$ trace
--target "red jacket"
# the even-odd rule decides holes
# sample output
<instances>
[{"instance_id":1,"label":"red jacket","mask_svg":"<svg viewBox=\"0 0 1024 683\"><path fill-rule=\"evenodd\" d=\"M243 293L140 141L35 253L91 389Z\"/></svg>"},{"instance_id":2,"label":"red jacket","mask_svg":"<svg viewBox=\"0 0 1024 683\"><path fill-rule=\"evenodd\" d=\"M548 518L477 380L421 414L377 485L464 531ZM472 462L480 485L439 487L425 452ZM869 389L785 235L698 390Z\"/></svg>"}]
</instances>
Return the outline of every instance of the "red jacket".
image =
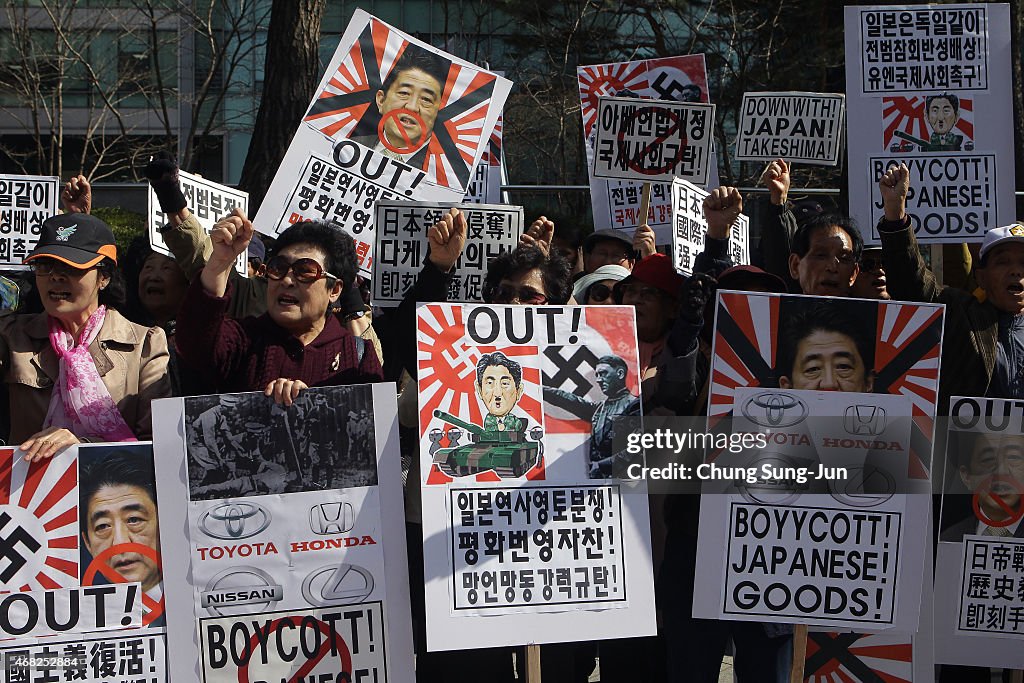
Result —
<instances>
[{"instance_id":1,"label":"red jacket","mask_svg":"<svg viewBox=\"0 0 1024 683\"><path fill-rule=\"evenodd\" d=\"M356 338L342 326L334 315L328 315L324 329L312 342L305 346L275 323L267 314L237 320L227 317L231 285L223 297L214 297L203 289L201 279L197 277L192 283L178 314L175 341L182 363L192 371L199 373L205 389L212 393L228 393L264 390L269 383L279 378L301 380L310 387L347 385L382 381L382 369L372 344L357 344Z\"/></svg>"}]
</instances>

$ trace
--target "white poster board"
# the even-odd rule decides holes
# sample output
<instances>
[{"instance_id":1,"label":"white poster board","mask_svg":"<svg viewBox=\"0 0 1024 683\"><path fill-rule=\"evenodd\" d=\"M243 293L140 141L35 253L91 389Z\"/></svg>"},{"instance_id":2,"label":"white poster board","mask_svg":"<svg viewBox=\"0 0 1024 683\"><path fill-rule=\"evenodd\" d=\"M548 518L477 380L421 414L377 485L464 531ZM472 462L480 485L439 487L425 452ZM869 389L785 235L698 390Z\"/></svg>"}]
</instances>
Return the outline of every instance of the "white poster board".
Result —
<instances>
[{"instance_id":1,"label":"white poster board","mask_svg":"<svg viewBox=\"0 0 1024 683\"><path fill-rule=\"evenodd\" d=\"M428 231L452 206L434 202L399 202L389 201L376 204L375 251L380 268L373 270L371 300L374 305L389 307L397 306L412 287L428 255ZM467 235L464 249L453 269L448 300L455 302L481 302L485 276L489 262L503 252L514 250L524 229L522 207L505 205L477 204L458 205L467 222Z\"/></svg>"},{"instance_id":2,"label":"white poster board","mask_svg":"<svg viewBox=\"0 0 1024 683\"><path fill-rule=\"evenodd\" d=\"M911 188L906 205L920 243L981 242L987 229L1015 221L1014 152L1005 142L1013 139L1010 26L1008 4L980 4L845 7L845 21L848 140L855 141L848 153L850 206L869 243L879 243L876 225L884 211L876 181L890 165L904 163L909 167Z\"/></svg>"},{"instance_id":3,"label":"white poster board","mask_svg":"<svg viewBox=\"0 0 1024 683\"><path fill-rule=\"evenodd\" d=\"M189 209L207 234L211 232L214 225L225 216L230 215L233 209L239 207L248 217L248 193L231 187L212 182L199 176L179 171L179 183ZM164 241L159 229L165 225L165 217L153 188L149 185L147 196L148 207L147 224L150 246L154 251L173 258L173 254ZM244 277L248 276L248 254L244 252L236 257L235 270Z\"/></svg>"},{"instance_id":4,"label":"white poster board","mask_svg":"<svg viewBox=\"0 0 1024 683\"><path fill-rule=\"evenodd\" d=\"M615 457L608 418L638 411L638 362L633 309L624 307L492 306L461 304L422 304L418 309L420 452L428 650L444 650L641 636L656 632L647 495L643 483L610 478L608 471ZM599 385L595 372L602 360L617 369L614 381Z\"/></svg>"},{"instance_id":5,"label":"white poster board","mask_svg":"<svg viewBox=\"0 0 1024 683\"><path fill-rule=\"evenodd\" d=\"M168 553L179 561L165 564L165 581L177 599L169 602L167 616L172 679L201 681L290 680L298 676L348 676L350 680L411 680L414 673L394 384L382 384L306 389L290 408L279 407L261 393L160 400L154 405L158 487L162 528L174 530L165 540Z\"/></svg>"},{"instance_id":6,"label":"white poster board","mask_svg":"<svg viewBox=\"0 0 1024 683\"><path fill-rule=\"evenodd\" d=\"M431 46L357 9L339 44L254 220L254 227L265 234L276 236L292 224L304 220L325 220L339 225L355 239L361 274L368 276L372 269L374 203L380 200L403 199L459 203L465 194L512 86L509 81Z\"/></svg>"},{"instance_id":7,"label":"white poster board","mask_svg":"<svg viewBox=\"0 0 1024 683\"><path fill-rule=\"evenodd\" d=\"M705 239L708 228L703 209L703 201L710 193L685 180L676 177L672 182L672 251L674 268L679 272L688 276L692 274L695 258L705 249ZM749 230L749 217L741 213L730 230L730 258L734 264L750 264Z\"/></svg>"},{"instance_id":8,"label":"white poster board","mask_svg":"<svg viewBox=\"0 0 1024 683\"><path fill-rule=\"evenodd\" d=\"M748 92L743 95L736 145L736 160L771 161L780 157L789 162L834 166L838 164L841 148L844 119L844 95L836 94L801 92Z\"/></svg>"},{"instance_id":9,"label":"white poster board","mask_svg":"<svg viewBox=\"0 0 1024 683\"><path fill-rule=\"evenodd\" d=\"M14 265L21 266L24 259L37 243L43 221L58 213L59 178L55 176L36 176L0 174L0 265L7 266Z\"/></svg>"}]
</instances>

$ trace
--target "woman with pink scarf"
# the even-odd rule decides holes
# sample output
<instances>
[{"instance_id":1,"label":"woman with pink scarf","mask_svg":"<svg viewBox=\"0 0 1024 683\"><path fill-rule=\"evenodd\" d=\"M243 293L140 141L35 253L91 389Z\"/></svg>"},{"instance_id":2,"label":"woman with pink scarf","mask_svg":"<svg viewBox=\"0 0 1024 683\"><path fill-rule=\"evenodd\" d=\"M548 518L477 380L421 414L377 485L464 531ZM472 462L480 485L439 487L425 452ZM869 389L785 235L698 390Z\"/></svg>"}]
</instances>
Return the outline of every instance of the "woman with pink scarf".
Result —
<instances>
[{"instance_id":1,"label":"woman with pink scarf","mask_svg":"<svg viewBox=\"0 0 1024 683\"><path fill-rule=\"evenodd\" d=\"M82 442L110 442L148 439L151 435L151 400L172 395L167 371L168 355L166 336L161 328L148 328L131 323L109 305L117 301L117 250L112 232L102 220L81 212L54 216L44 221L37 246L25 260L34 270L36 285L45 313L0 316L0 370L8 383L11 427L8 443L20 446L29 462L50 457L70 445Z\"/></svg>"}]
</instances>

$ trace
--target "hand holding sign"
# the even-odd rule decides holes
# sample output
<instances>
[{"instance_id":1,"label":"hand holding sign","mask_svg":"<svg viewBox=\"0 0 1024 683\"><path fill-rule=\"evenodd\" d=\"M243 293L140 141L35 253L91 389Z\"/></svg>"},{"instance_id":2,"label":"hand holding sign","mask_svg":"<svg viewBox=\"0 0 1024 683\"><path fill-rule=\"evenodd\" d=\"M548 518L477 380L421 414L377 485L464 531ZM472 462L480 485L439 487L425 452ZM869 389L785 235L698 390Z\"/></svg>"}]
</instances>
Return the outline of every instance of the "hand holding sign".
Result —
<instances>
[{"instance_id":1,"label":"hand holding sign","mask_svg":"<svg viewBox=\"0 0 1024 683\"><path fill-rule=\"evenodd\" d=\"M780 158L769 163L761 177L761 181L770 191L770 200L773 205L780 206L785 205L788 198L788 193L791 183L790 171L789 166L784 159Z\"/></svg>"},{"instance_id":2,"label":"hand holding sign","mask_svg":"<svg viewBox=\"0 0 1024 683\"><path fill-rule=\"evenodd\" d=\"M879 186L883 203L885 220L894 222L903 220L905 216L905 210L910 181L910 172L906 164L902 163L897 166L892 164L879 180Z\"/></svg>"},{"instance_id":3,"label":"hand holding sign","mask_svg":"<svg viewBox=\"0 0 1024 683\"><path fill-rule=\"evenodd\" d=\"M717 239L728 239L730 228L743 211L742 197L738 189L734 187L722 186L714 189L704 200L703 208L708 227L707 237Z\"/></svg>"},{"instance_id":4,"label":"hand holding sign","mask_svg":"<svg viewBox=\"0 0 1024 683\"><path fill-rule=\"evenodd\" d=\"M654 231L645 223L637 227L633 237L633 248L638 257L638 261L656 253L656 237Z\"/></svg>"},{"instance_id":5,"label":"hand holding sign","mask_svg":"<svg viewBox=\"0 0 1024 683\"><path fill-rule=\"evenodd\" d=\"M519 242L520 246L534 246L540 249L545 255L549 254L555 228L554 222L544 216L539 216L521 236Z\"/></svg>"},{"instance_id":6,"label":"hand holding sign","mask_svg":"<svg viewBox=\"0 0 1024 683\"><path fill-rule=\"evenodd\" d=\"M465 216L456 208L452 207L428 232L428 238L430 254L429 259L435 266L444 272L448 272L456 263L465 245L467 233L467 224Z\"/></svg>"},{"instance_id":7,"label":"hand holding sign","mask_svg":"<svg viewBox=\"0 0 1024 683\"><path fill-rule=\"evenodd\" d=\"M91 207L92 197L90 184L84 175L78 175L70 178L61 194L61 199L66 213L83 213L87 214L91 212Z\"/></svg>"}]
</instances>

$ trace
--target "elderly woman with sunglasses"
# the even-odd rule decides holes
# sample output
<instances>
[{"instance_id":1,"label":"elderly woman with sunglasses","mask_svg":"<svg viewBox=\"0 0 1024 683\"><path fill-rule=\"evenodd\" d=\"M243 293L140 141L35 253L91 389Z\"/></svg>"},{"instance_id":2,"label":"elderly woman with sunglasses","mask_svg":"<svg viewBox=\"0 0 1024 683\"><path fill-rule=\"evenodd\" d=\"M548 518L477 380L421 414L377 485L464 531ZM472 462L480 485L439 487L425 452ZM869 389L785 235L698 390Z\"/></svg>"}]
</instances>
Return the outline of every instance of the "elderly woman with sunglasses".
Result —
<instances>
[{"instance_id":1,"label":"elderly woman with sunglasses","mask_svg":"<svg viewBox=\"0 0 1024 683\"><path fill-rule=\"evenodd\" d=\"M167 373L168 355L166 336L161 328L140 326L128 321L112 306L123 302L123 286L118 286L117 250L112 232L104 222L87 214L69 213L44 220L38 244L25 260L32 268L44 313L6 316L0 319L0 365L9 387L10 425L9 443L19 444L28 461L50 457L65 447L84 441L132 441L151 437L151 400L172 395Z\"/></svg>"},{"instance_id":2,"label":"elderly woman with sunglasses","mask_svg":"<svg viewBox=\"0 0 1024 683\"><path fill-rule=\"evenodd\" d=\"M223 393L262 390L276 401L289 406L303 388L381 381L381 365L372 346L347 331L330 311L345 289L352 287L357 269L354 242L344 231L324 223L302 222L289 227L277 240L274 253L260 270L267 280L265 315L237 320L227 317L230 272L237 256L246 251L253 234L252 222L237 208L232 214L216 224L211 234L213 251L200 275L194 280L178 317L177 346L184 363L196 371L205 373L210 383ZM447 271L461 252L462 242L451 235L443 221L428 231L432 257Z\"/></svg>"}]
</instances>

